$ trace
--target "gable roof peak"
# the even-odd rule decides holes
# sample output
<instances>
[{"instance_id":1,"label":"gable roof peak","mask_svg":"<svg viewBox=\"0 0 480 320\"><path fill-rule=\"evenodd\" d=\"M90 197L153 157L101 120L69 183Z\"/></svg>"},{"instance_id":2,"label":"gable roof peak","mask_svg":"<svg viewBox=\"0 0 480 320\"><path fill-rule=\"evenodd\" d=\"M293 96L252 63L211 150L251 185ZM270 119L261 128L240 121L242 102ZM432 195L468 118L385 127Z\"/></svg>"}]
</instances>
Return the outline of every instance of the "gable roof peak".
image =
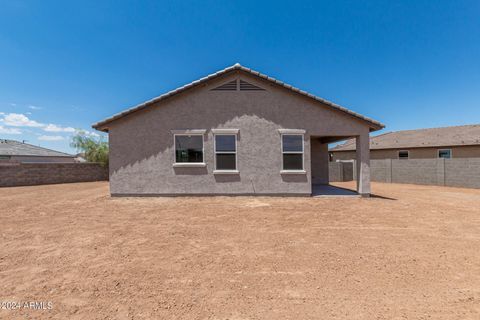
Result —
<instances>
[{"instance_id":1,"label":"gable roof peak","mask_svg":"<svg viewBox=\"0 0 480 320\"><path fill-rule=\"evenodd\" d=\"M298 94L305 96L328 106L335 110L342 112L367 123L370 127L371 131L375 131L386 127L382 123L352 111L346 108L312 94L281 81L259 72L241 65L238 62L233 65L209 75L189 83L176 89L170 91L150 100L116 114L99 122L93 124L92 127L95 129L108 132L107 124L134 112L141 110L155 103L192 88L204 83L210 80L226 74L234 70L238 70L265 80L271 83L287 89Z\"/></svg>"}]
</instances>

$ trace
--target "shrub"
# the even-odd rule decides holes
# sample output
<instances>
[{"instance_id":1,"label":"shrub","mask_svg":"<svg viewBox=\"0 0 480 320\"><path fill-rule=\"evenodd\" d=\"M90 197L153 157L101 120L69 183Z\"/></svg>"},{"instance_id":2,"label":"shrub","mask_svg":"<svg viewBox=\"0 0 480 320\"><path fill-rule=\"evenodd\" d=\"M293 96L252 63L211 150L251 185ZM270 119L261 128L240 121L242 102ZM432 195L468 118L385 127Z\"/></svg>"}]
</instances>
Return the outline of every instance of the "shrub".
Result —
<instances>
[{"instance_id":1,"label":"shrub","mask_svg":"<svg viewBox=\"0 0 480 320\"><path fill-rule=\"evenodd\" d=\"M84 131L77 131L75 135L72 138L70 145L74 148L81 152L85 154L85 159L89 162L94 162L99 163L103 166L108 166L109 156L108 142L106 140L103 136L95 137L90 134L88 134Z\"/></svg>"}]
</instances>

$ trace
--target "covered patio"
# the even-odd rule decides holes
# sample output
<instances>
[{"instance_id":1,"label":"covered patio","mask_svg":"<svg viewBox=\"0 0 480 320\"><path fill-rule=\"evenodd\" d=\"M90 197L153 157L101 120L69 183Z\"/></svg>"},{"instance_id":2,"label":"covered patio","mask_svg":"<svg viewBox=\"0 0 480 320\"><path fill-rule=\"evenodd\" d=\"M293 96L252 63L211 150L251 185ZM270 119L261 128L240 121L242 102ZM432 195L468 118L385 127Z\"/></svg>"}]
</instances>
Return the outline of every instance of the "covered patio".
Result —
<instances>
[{"instance_id":1,"label":"covered patio","mask_svg":"<svg viewBox=\"0 0 480 320\"><path fill-rule=\"evenodd\" d=\"M316 197L323 196L334 196L338 197L351 196L356 196L369 197L371 192L370 183L370 158L369 131L356 136L311 136L311 166L312 196ZM329 184L329 161L328 144L347 139L355 139L356 145L356 165L354 177L356 181L356 190L354 191L333 186Z\"/></svg>"}]
</instances>

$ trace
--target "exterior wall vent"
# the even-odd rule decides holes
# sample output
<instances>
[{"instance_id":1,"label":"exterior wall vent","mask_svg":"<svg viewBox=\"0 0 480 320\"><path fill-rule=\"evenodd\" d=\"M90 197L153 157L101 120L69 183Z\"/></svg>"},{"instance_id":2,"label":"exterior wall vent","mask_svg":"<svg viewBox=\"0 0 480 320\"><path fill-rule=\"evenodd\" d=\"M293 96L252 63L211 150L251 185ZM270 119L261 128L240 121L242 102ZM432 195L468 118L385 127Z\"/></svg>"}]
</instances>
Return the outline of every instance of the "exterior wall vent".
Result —
<instances>
[{"instance_id":1,"label":"exterior wall vent","mask_svg":"<svg viewBox=\"0 0 480 320\"><path fill-rule=\"evenodd\" d=\"M216 91L237 91L237 80L233 80L233 81L228 82L213 89L211 90Z\"/></svg>"},{"instance_id":2,"label":"exterior wall vent","mask_svg":"<svg viewBox=\"0 0 480 320\"><path fill-rule=\"evenodd\" d=\"M264 91L266 90L255 85L249 83L243 80L234 80L229 82L228 82L221 85L215 88L211 89L213 91L238 91L236 90L245 91Z\"/></svg>"},{"instance_id":3,"label":"exterior wall vent","mask_svg":"<svg viewBox=\"0 0 480 320\"><path fill-rule=\"evenodd\" d=\"M242 80L240 80L240 91L264 91L265 89L259 87Z\"/></svg>"}]
</instances>

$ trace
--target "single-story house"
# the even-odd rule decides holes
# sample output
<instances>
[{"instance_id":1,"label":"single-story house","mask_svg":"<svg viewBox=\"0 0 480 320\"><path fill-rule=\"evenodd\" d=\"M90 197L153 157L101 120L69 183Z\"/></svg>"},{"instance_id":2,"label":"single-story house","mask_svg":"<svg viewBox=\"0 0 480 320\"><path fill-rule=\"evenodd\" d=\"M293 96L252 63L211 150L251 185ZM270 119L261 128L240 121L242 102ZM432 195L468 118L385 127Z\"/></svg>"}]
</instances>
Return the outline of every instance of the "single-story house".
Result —
<instances>
[{"instance_id":1,"label":"single-story house","mask_svg":"<svg viewBox=\"0 0 480 320\"><path fill-rule=\"evenodd\" d=\"M370 150L371 159L417 159L440 158L480 158L480 125L468 125L432 128L391 132L374 136L370 138ZM353 160L356 156L355 152L356 148L355 140L351 139L344 143L333 147L330 151L332 161L343 160Z\"/></svg>"},{"instance_id":2,"label":"single-story house","mask_svg":"<svg viewBox=\"0 0 480 320\"><path fill-rule=\"evenodd\" d=\"M385 127L381 123L241 65L235 65L195 81L94 124L93 128L109 133L109 148L110 190L112 195L312 195L312 184L328 184L328 143L352 137L357 141L356 155L358 160L357 189L359 194L367 196L370 192L369 157L369 133Z\"/></svg>"},{"instance_id":3,"label":"single-story house","mask_svg":"<svg viewBox=\"0 0 480 320\"><path fill-rule=\"evenodd\" d=\"M41 147L29 144L22 141L0 139L0 163L39 163L71 163L75 162L75 156L65 153Z\"/></svg>"}]
</instances>

